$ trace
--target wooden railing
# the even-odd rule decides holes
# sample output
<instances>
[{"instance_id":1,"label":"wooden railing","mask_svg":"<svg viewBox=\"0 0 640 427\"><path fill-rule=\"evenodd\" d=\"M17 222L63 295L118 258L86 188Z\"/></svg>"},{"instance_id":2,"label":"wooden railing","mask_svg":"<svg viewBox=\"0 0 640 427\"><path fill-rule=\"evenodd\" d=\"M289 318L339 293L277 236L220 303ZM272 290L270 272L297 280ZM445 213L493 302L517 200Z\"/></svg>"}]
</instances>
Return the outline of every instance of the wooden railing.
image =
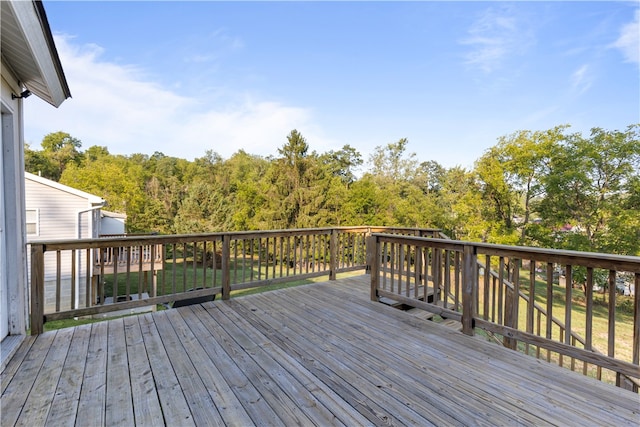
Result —
<instances>
[{"instance_id":1,"label":"wooden railing","mask_svg":"<svg viewBox=\"0 0 640 427\"><path fill-rule=\"evenodd\" d=\"M480 332L498 339L507 347L525 352L534 356L638 392L640 345L640 299L637 293L640 282L640 257L529 248L393 235L375 233L370 238L369 245L371 264L371 299L389 298L411 307L417 307L447 318L461 321L464 334L472 335ZM619 296L618 287L635 290L634 296ZM604 289L599 299L595 290Z\"/></svg>"},{"instance_id":2,"label":"wooden railing","mask_svg":"<svg viewBox=\"0 0 640 427\"><path fill-rule=\"evenodd\" d=\"M188 300L212 298L218 293L226 300L233 291L323 276L335 279L337 273L366 268L366 239L373 231L400 234L435 236L436 230L424 230L382 227L343 227L329 228L159 236L155 235L113 236L96 239L35 242L31 244L31 334L42 333L44 322L82 316L100 315L115 311L154 307L159 304L174 304Z\"/></svg>"}]
</instances>

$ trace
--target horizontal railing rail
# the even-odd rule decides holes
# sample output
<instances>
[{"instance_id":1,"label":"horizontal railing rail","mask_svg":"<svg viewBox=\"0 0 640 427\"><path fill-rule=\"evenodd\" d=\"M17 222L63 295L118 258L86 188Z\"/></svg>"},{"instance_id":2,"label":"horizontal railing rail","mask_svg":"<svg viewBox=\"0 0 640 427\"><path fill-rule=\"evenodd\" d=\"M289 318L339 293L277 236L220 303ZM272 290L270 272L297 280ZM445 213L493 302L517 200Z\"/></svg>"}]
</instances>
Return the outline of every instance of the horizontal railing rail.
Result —
<instances>
[{"instance_id":1,"label":"horizontal railing rail","mask_svg":"<svg viewBox=\"0 0 640 427\"><path fill-rule=\"evenodd\" d=\"M421 308L447 318L461 321L464 334L474 335L480 328L485 333L498 335L504 345L618 385L638 392L640 344L640 300L636 291L640 282L640 257L474 243L449 240L380 234L370 236L371 282L371 299L376 300L382 297L391 298L405 305ZM633 290L633 296L621 295L621 288L626 294Z\"/></svg>"},{"instance_id":2,"label":"horizontal railing rail","mask_svg":"<svg viewBox=\"0 0 640 427\"><path fill-rule=\"evenodd\" d=\"M439 230L363 226L348 227L196 234L184 235L125 235L103 236L98 239L39 241L30 243L31 334L42 333L44 322L84 316L103 316L107 313L137 310L143 307L154 309L156 305L211 299L219 293L224 300L234 291L326 276L334 280L338 273L364 269L367 265L366 238L373 232L425 236L434 236Z\"/></svg>"}]
</instances>

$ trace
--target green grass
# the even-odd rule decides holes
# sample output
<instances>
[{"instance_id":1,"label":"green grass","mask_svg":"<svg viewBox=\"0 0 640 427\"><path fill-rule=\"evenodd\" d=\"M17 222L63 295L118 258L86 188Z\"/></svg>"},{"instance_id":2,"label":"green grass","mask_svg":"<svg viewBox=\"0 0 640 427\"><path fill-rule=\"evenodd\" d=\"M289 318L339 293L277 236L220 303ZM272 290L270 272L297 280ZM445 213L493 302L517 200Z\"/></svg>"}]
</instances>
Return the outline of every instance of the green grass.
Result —
<instances>
[{"instance_id":1,"label":"green grass","mask_svg":"<svg viewBox=\"0 0 640 427\"><path fill-rule=\"evenodd\" d=\"M616 295L615 336L615 350L614 357L631 363L633 352L633 298ZM594 294L593 303L592 330L592 347L604 354L608 354L609 318L608 302L603 294ZM571 288L571 331L586 339L587 320L586 315L586 298L584 292L577 288ZM566 288L554 282L552 289L552 315L564 325L566 310ZM547 310L547 290L546 278L542 279L536 276L535 281L535 300L537 304ZM526 331L527 323L527 302L520 298L518 316L518 329ZM530 285L529 272L525 270L520 273L520 290L526 295L530 295L529 289ZM519 342L518 349L523 352L527 352L532 355L536 355L537 347ZM481 277L479 287L479 304L478 311L482 316L483 310L483 278ZM546 322L544 317L541 322L539 336L546 336ZM553 327L552 339L560 342L559 328ZM615 376L610 372L604 371L603 376L610 382L615 381ZM596 368L590 365L588 369L588 375L596 377ZM533 333L538 334L536 315L534 311ZM552 353L550 359L558 364L560 355ZM583 363L576 360L576 370L582 371ZM540 349L541 358L546 359L547 355L546 350ZM565 357L563 361L564 365L570 364L569 359Z\"/></svg>"}]
</instances>

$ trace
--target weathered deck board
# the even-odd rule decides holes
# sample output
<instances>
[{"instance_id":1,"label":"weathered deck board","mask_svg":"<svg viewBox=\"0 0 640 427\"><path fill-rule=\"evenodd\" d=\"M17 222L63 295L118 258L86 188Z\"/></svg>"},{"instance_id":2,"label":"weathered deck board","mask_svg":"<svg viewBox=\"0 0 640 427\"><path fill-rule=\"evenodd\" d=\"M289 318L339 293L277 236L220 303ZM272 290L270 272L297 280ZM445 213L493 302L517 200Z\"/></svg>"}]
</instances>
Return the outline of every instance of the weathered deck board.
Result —
<instances>
[{"instance_id":1,"label":"weathered deck board","mask_svg":"<svg viewBox=\"0 0 640 427\"><path fill-rule=\"evenodd\" d=\"M368 276L364 276L141 315L48 333L25 340L2 372L1 425L198 425L610 425L639 425L640 405L637 395L461 333L368 299Z\"/></svg>"},{"instance_id":2,"label":"weathered deck board","mask_svg":"<svg viewBox=\"0 0 640 427\"><path fill-rule=\"evenodd\" d=\"M162 411L157 393L155 391L155 385L145 347L139 320L137 316L131 316L124 318L127 351L131 376L131 395L133 400L134 414L136 424L141 425L159 425L163 423Z\"/></svg>"}]
</instances>

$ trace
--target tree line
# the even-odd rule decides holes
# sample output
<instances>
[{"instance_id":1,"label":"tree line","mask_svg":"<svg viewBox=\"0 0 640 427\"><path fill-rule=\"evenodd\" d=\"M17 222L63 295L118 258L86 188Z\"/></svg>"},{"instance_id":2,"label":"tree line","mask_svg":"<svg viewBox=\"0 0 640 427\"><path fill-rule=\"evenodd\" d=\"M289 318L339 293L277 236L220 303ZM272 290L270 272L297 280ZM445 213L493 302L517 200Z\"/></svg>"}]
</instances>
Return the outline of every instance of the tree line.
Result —
<instances>
[{"instance_id":1,"label":"tree line","mask_svg":"<svg viewBox=\"0 0 640 427\"><path fill-rule=\"evenodd\" d=\"M502 137L477 160L471 170L459 166L447 168L432 160L422 161L407 151L407 138L377 147L366 161L350 144L339 150L320 153L310 150L310 145L299 131L292 130L275 156L261 157L239 150L226 160L212 150L192 162L160 153L123 155L111 154L106 147L92 146L82 152L82 142L65 132L46 134L39 150L25 146L25 167L28 171L102 197L108 202L107 209L127 214L127 232L185 233L300 228L351 225L377 225L438 228L454 239L634 255L640 255L640 125L630 125L624 131L593 128L588 136L573 132L565 125L542 131L520 131Z\"/></svg>"}]
</instances>

